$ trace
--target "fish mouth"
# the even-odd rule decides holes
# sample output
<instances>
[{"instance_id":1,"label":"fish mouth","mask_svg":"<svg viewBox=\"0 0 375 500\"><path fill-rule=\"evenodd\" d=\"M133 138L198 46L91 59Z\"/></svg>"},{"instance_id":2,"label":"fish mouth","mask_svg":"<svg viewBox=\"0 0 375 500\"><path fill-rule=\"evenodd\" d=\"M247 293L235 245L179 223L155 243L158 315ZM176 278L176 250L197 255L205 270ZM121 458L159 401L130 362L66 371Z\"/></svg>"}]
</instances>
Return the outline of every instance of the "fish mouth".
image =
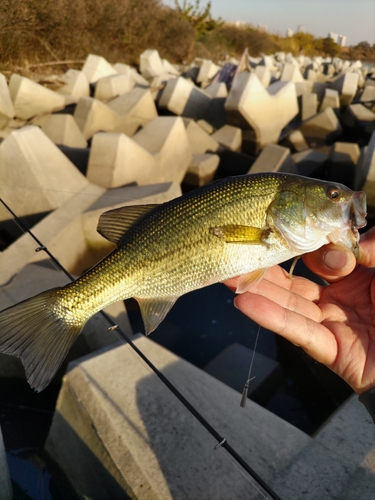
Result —
<instances>
[{"instance_id":1,"label":"fish mouth","mask_svg":"<svg viewBox=\"0 0 375 500\"><path fill-rule=\"evenodd\" d=\"M366 196L365 192L361 191L357 191L353 193L352 202L350 206L350 218L352 225L352 230L357 230L366 226L367 222L366 220L367 210Z\"/></svg>"},{"instance_id":2,"label":"fish mouth","mask_svg":"<svg viewBox=\"0 0 375 500\"><path fill-rule=\"evenodd\" d=\"M342 205L342 216L343 226L333 231L328 235L328 239L331 243L338 244L342 244L351 250L356 258L358 257L359 249L359 242L360 236L358 230L367 225L366 217L367 213L366 200L366 195L364 192L356 191L352 195L346 204Z\"/></svg>"},{"instance_id":3,"label":"fish mouth","mask_svg":"<svg viewBox=\"0 0 375 500\"><path fill-rule=\"evenodd\" d=\"M353 244L352 249L354 255L357 259L359 252L359 243L360 235L358 230L366 226L367 222L366 217L367 213L367 209L366 196L365 192L357 191L353 193L351 202L349 208L349 213L350 231L353 239L352 244Z\"/></svg>"}]
</instances>

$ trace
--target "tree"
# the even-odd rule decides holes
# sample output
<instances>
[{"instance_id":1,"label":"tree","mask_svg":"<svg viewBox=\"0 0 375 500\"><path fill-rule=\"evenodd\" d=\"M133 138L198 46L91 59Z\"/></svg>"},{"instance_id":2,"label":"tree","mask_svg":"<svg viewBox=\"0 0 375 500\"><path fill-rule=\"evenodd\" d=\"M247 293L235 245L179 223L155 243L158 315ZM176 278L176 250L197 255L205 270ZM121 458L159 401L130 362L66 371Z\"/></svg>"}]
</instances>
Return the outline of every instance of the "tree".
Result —
<instances>
[{"instance_id":1,"label":"tree","mask_svg":"<svg viewBox=\"0 0 375 500\"><path fill-rule=\"evenodd\" d=\"M333 57L337 56L340 52L340 47L332 38L328 37L322 39L322 50L325 55Z\"/></svg>"},{"instance_id":2,"label":"tree","mask_svg":"<svg viewBox=\"0 0 375 500\"><path fill-rule=\"evenodd\" d=\"M201 38L209 32L214 30L214 29L223 25L225 23L219 18L218 20L214 20L211 15L211 2L208 2L205 8L200 9L200 0L196 0L194 5L184 0L181 6L179 0L175 0L176 11L187 21L192 25L195 31L197 40Z\"/></svg>"}]
</instances>

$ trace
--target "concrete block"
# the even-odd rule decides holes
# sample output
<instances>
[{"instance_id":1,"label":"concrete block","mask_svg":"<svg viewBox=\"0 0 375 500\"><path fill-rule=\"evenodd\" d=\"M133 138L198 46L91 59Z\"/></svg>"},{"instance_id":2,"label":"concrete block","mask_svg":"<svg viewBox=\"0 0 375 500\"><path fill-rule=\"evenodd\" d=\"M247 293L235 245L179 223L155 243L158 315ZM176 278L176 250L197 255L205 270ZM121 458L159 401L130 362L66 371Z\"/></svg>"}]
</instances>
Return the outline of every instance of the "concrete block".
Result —
<instances>
[{"instance_id":1,"label":"concrete block","mask_svg":"<svg viewBox=\"0 0 375 500\"><path fill-rule=\"evenodd\" d=\"M308 149L308 146L302 133L298 130L294 130L283 140L281 145L285 145L287 147L291 149L295 152L299 152Z\"/></svg>"},{"instance_id":2,"label":"concrete block","mask_svg":"<svg viewBox=\"0 0 375 500\"><path fill-rule=\"evenodd\" d=\"M180 76L181 72L173 65L167 60L166 59L162 59L162 63L164 72L176 76Z\"/></svg>"},{"instance_id":3,"label":"concrete block","mask_svg":"<svg viewBox=\"0 0 375 500\"><path fill-rule=\"evenodd\" d=\"M208 82L216 75L221 68L210 60L203 60L202 64L201 64L197 78L197 83L201 83Z\"/></svg>"},{"instance_id":4,"label":"concrete block","mask_svg":"<svg viewBox=\"0 0 375 500\"><path fill-rule=\"evenodd\" d=\"M156 50L146 49L140 56L140 71L143 77L150 79L158 76L165 73L163 64L160 58L158 51Z\"/></svg>"},{"instance_id":5,"label":"concrete block","mask_svg":"<svg viewBox=\"0 0 375 500\"><path fill-rule=\"evenodd\" d=\"M140 74L136 71L136 69L128 65L121 63L117 63L112 67L120 74L125 74L131 76L134 80L137 85L145 87L149 87L149 82Z\"/></svg>"},{"instance_id":6,"label":"concrete block","mask_svg":"<svg viewBox=\"0 0 375 500\"><path fill-rule=\"evenodd\" d=\"M181 184L191 160L192 155L188 138L182 118L174 117L158 117L146 126L133 137L134 141L152 154L153 154L157 163L158 175L158 182L173 181Z\"/></svg>"},{"instance_id":7,"label":"concrete block","mask_svg":"<svg viewBox=\"0 0 375 500\"><path fill-rule=\"evenodd\" d=\"M298 174L303 175L309 177L313 177L323 179L325 178L325 174L326 166L328 159L328 155L322 152L310 149L309 149L293 154L292 158L295 163Z\"/></svg>"},{"instance_id":8,"label":"concrete block","mask_svg":"<svg viewBox=\"0 0 375 500\"><path fill-rule=\"evenodd\" d=\"M325 91L324 97L321 103L320 110L320 111L324 111L325 109L330 108L335 109L340 108L340 100L339 93L337 90L326 88Z\"/></svg>"},{"instance_id":9,"label":"concrete block","mask_svg":"<svg viewBox=\"0 0 375 500\"><path fill-rule=\"evenodd\" d=\"M307 80L315 82L325 83L328 82L329 78L321 73L321 72L311 69L310 68L307 72Z\"/></svg>"},{"instance_id":10,"label":"concrete block","mask_svg":"<svg viewBox=\"0 0 375 500\"><path fill-rule=\"evenodd\" d=\"M5 129L10 122L15 116L15 111L6 79L4 75L0 73L0 130Z\"/></svg>"},{"instance_id":11,"label":"concrete block","mask_svg":"<svg viewBox=\"0 0 375 500\"><path fill-rule=\"evenodd\" d=\"M358 86L358 74L352 73L343 73L336 78L330 82L329 86L333 89L338 90L340 95L340 105L347 105L351 103L356 94Z\"/></svg>"},{"instance_id":12,"label":"concrete block","mask_svg":"<svg viewBox=\"0 0 375 500\"><path fill-rule=\"evenodd\" d=\"M135 81L130 75L122 74L115 74L117 75L112 75L99 79L96 84L94 96L97 99L101 101L106 102L116 97L132 90L135 85Z\"/></svg>"},{"instance_id":13,"label":"concrete block","mask_svg":"<svg viewBox=\"0 0 375 500\"><path fill-rule=\"evenodd\" d=\"M251 167L248 173L271 172L280 172L297 173L296 167L290 153L290 149L273 144L267 144L257 158Z\"/></svg>"},{"instance_id":14,"label":"concrete block","mask_svg":"<svg viewBox=\"0 0 375 500\"><path fill-rule=\"evenodd\" d=\"M221 98L226 98L228 94L227 88L225 83L221 82L216 82L207 86L204 90L205 90L205 94L212 98L218 98L223 97Z\"/></svg>"},{"instance_id":15,"label":"concrete block","mask_svg":"<svg viewBox=\"0 0 375 500\"><path fill-rule=\"evenodd\" d=\"M303 123L301 125L299 129L302 133L310 146L314 144L323 143L328 139L334 138L342 133L342 127L337 117L332 108L326 108L326 109Z\"/></svg>"},{"instance_id":16,"label":"concrete block","mask_svg":"<svg viewBox=\"0 0 375 500\"><path fill-rule=\"evenodd\" d=\"M219 147L219 143L211 136L200 127L194 120L185 118L183 120L186 130L187 135L191 150L193 155L206 153L206 151L210 151L215 152Z\"/></svg>"},{"instance_id":17,"label":"concrete block","mask_svg":"<svg viewBox=\"0 0 375 500\"><path fill-rule=\"evenodd\" d=\"M90 139L97 131L108 131L106 132L118 131L121 125L121 120L118 114L100 101L89 97L82 97L78 102L73 116L86 140Z\"/></svg>"},{"instance_id":18,"label":"concrete block","mask_svg":"<svg viewBox=\"0 0 375 500\"><path fill-rule=\"evenodd\" d=\"M305 93L298 97L299 110L299 116L302 121L304 121L314 116L317 112L318 101L317 94L313 93Z\"/></svg>"},{"instance_id":19,"label":"concrete block","mask_svg":"<svg viewBox=\"0 0 375 500\"><path fill-rule=\"evenodd\" d=\"M135 182L139 185L158 182L158 171L156 167L156 162L153 155L140 146L129 137L124 134L112 133L98 133L93 136L88 164L87 177L89 181L105 188L111 188L123 186L130 183Z\"/></svg>"},{"instance_id":20,"label":"concrete block","mask_svg":"<svg viewBox=\"0 0 375 500\"><path fill-rule=\"evenodd\" d=\"M0 177L2 181L0 185L0 195L5 202L17 208L17 216L43 213L57 208L65 202L76 192L84 188L88 181L42 131L37 126L29 126L14 132L7 137L0 145Z\"/></svg>"},{"instance_id":21,"label":"concrete block","mask_svg":"<svg viewBox=\"0 0 375 500\"><path fill-rule=\"evenodd\" d=\"M259 65L266 66L270 71L274 71L277 70L277 66L275 64L275 60L273 56L269 56L263 55L260 60L259 63Z\"/></svg>"},{"instance_id":22,"label":"concrete block","mask_svg":"<svg viewBox=\"0 0 375 500\"><path fill-rule=\"evenodd\" d=\"M82 71L86 76L89 83L93 83L97 81L101 78L117 74L116 70L102 57L97 55L89 54L86 59L82 69Z\"/></svg>"},{"instance_id":23,"label":"concrete block","mask_svg":"<svg viewBox=\"0 0 375 500\"><path fill-rule=\"evenodd\" d=\"M210 135L215 131L214 127L204 119L200 119L202 120L197 120L196 123L206 132Z\"/></svg>"},{"instance_id":24,"label":"concrete block","mask_svg":"<svg viewBox=\"0 0 375 500\"><path fill-rule=\"evenodd\" d=\"M243 128L251 126L256 134L256 145L257 149L264 147L267 143L274 143L278 141L281 131L291 120L298 112L298 106L295 85L291 82L278 82L270 85L268 89L265 89L255 74L241 73L237 77L225 102L225 108L227 115L229 124Z\"/></svg>"},{"instance_id":25,"label":"concrete block","mask_svg":"<svg viewBox=\"0 0 375 500\"><path fill-rule=\"evenodd\" d=\"M44 121L41 127L42 130L49 139L56 144L63 145L74 148L87 148L87 142L72 115L68 114L54 114L52 115L48 115Z\"/></svg>"},{"instance_id":26,"label":"concrete block","mask_svg":"<svg viewBox=\"0 0 375 500\"><path fill-rule=\"evenodd\" d=\"M197 119L202 118L209 105L211 99L205 92L195 86L194 83L182 77L178 77L168 81L161 93L158 104L161 109L165 109L176 115Z\"/></svg>"},{"instance_id":27,"label":"concrete block","mask_svg":"<svg viewBox=\"0 0 375 500\"><path fill-rule=\"evenodd\" d=\"M225 125L212 134L212 138L217 141L220 145L225 147L233 151L241 152L242 142L242 131L239 127L235 127L230 125Z\"/></svg>"},{"instance_id":28,"label":"concrete block","mask_svg":"<svg viewBox=\"0 0 375 500\"><path fill-rule=\"evenodd\" d=\"M310 91L315 94L317 95L318 103L321 103L324 98L327 85L326 83L316 82L311 82L311 84ZM309 82L307 80L306 84L308 88Z\"/></svg>"},{"instance_id":29,"label":"concrete block","mask_svg":"<svg viewBox=\"0 0 375 500\"><path fill-rule=\"evenodd\" d=\"M56 91L59 93L64 94L68 94L77 98L83 97L87 97L90 95L90 91L88 79L83 71L73 70L75 69L69 69L62 77L65 84Z\"/></svg>"},{"instance_id":30,"label":"concrete block","mask_svg":"<svg viewBox=\"0 0 375 500\"><path fill-rule=\"evenodd\" d=\"M374 472L370 467L371 459L374 454L374 435L373 424L369 415L364 407L358 401L357 396L353 394L334 414L331 418L314 437L309 445L304 448L296 459L290 464L271 483L275 489L282 498L313 500L365 499L373 498L374 490ZM361 481L356 481L357 488L354 492L350 487L353 496L347 496L350 480L355 478L360 466L367 468L371 477L360 476ZM372 489L372 495L368 495Z\"/></svg>"},{"instance_id":31,"label":"concrete block","mask_svg":"<svg viewBox=\"0 0 375 500\"><path fill-rule=\"evenodd\" d=\"M121 346L77 365L65 376L45 450L60 465L79 497L99 498L103 500L124 498L125 493L132 498L147 499L222 498L251 499L259 498L259 492L223 453L213 452L214 442L206 435L182 405L138 359L128 346ZM144 337L140 336L134 342L181 391L206 417L215 428L225 429L225 438L266 481L278 474L278 470L291 462L312 441L307 435L249 400L245 408L239 407L239 393ZM283 435L283 447L279 443L279 437Z\"/></svg>"},{"instance_id":32,"label":"concrete block","mask_svg":"<svg viewBox=\"0 0 375 500\"><path fill-rule=\"evenodd\" d=\"M166 74L168 73L164 73L160 75L155 77L150 80L150 85L149 85L151 93L155 101L158 102L160 98L162 92L165 87L167 82L176 78L174 75Z\"/></svg>"},{"instance_id":33,"label":"concrete block","mask_svg":"<svg viewBox=\"0 0 375 500\"><path fill-rule=\"evenodd\" d=\"M127 135L131 136L141 127L145 126L158 117L157 111L153 97L149 89L136 87L130 91L114 99L107 104L108 108L116 112L121 118L121 122L125 128L124 131Z\"/></svg>"},{"instance_id":34,"label":"concrete block","mask_svg":"<svg viewBox=\"0 0 375 500\"><path fill-rule=\"evenodd\" d=\"M197 187L202 186L213 180L216 171L220 161L220 157L215 154L194 154L190 164L183 180L183 183L192 186Z\"/></svg>"},{"instance_id":35,"label":"concrete block","mask_svg":"<svg viewBox=\"0 0 375 500\"><path fill-rule=\"evenodd\" d=\"M368 102L375 101L375 85L366 85L364 88L359 100L362 102Z\"/></svg>"},{"instance_id":36,"label":"concrete block","mask_svg":"<svg viewBox=\"0 0 375 500\"><path fill-rule=\"evenodd\" d=\"M327 176L328 179L340 182L352 188L355 173L355 169L360 156L360 150L357 144L353 143L337 142L332 145L330 155L330 159L328 167Z\"/></svg>"},{"instance_id":37,"label":"concrete block","mask_svg":"<svg viewBox=\"0 0 375 500\"><path fill-rule=\"evenodd\" d=\"M268 67L259 65L255 67L254 72L264 87L266 88L270 85L271 79L271 73Z\"/></svg>"},{"instance_id":38,"label":"concrete block","mask_svg":"<svg viewBox=\"0 0 375 500\"><path fill-rule=\"evenodd\" d=\"M375 126L375 113L370 110L362 104L358 103L359 104L351 104L346 107L344 115L344 124L353 128L358 127L366 127L373 122Z\"/></svg>"},{"instance_id":39,"label":"concrete block","mask_svg":"<svg viewBox=\"0 0 375 500\"><path fill-rule=\"evenodd\" d=\"M65 100L63 96L25 77L14 74L11 77L9 85L9 90L13 103L16 117L22 119L27 120L39 114L53 111L65 108Z\"/></svg>"},{"instance_id":40,"label":"concrete block","mask_svg":"<svg viewBox=\"0 0 375 500\"><path fill-rule=\"evenodd\" d=\"M303 82L304 82L304 79L300 71L298 66L292 63L286 63L283 68L280 80L284 81Z\"/></svg>"}]
</instances>

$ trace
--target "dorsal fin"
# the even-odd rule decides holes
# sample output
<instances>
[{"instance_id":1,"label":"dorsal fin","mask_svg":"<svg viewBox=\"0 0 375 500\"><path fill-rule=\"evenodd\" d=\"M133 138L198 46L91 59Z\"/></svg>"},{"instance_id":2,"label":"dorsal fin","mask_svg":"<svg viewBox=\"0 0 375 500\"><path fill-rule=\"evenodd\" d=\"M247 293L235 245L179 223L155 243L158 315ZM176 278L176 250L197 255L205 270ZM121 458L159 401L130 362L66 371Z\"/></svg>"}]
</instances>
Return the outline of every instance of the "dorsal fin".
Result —
<instances>
[{"instance_id":1,"label":"dorsal fin","mask_svg":"<svg viewBox=\"0 0 375 500\"><path fill-rule=\"evenodd\" d=\"M105 212L100 217L98 223L97 230L103 237L112 242L118 244L120 240L126 231L137 222L143 218L146 214L150 212L158 206L158 204L148 204L144 205L135 205L127 206Z\"/></svg>"}]
</instances>

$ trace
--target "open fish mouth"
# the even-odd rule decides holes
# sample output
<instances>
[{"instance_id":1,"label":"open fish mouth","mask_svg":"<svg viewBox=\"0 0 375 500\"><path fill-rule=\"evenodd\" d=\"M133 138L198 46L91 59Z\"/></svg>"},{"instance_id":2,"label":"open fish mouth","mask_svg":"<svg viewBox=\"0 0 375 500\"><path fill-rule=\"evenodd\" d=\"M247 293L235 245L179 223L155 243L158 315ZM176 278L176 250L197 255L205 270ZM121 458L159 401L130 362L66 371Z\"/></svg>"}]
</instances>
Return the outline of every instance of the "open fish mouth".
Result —
<instances>
[{"instance_id":1,"label":"open fish mouth","mask_svg":"<svg viewBox=\"0 0 375 500\"><path fill-rule=\"evenodd\" d=\"M351 228L354 234L358 234L358 229L365 227L367 223L366 219L367 211L366 196L365 192L361 191L357 191L353 193L352 202L350 206L350 214Z\"/></svg>"},{"instance_id":2,"label":"open fish mouth","mask_svg":"<svg viewBox=\"0 0 375 500\"><path fill-rule=\"evenodd\" d=\"M349 208L349 213L350 229L355 241L354 249L354 253L357 258L358 250L358 244L360 236L358 230L366 226L367 222L366 218L367 212L366 194L362 191L357 191L353 193L352 201Z\"/></svg>"},{"instance_id":3,"label":"open fish mouth","mask_svg":"<svg viewBox=\"0 0 375 500\"><path fill-rule=\"evenodd\" d=\"M351 235L350 239L352 242L352 251L356 258L358 258L359 252L359 245L360 235L358 230L362 228L367 225L366 217L367 213L366 194L361 191L357 191L353 193L351 202L349 208L349 219L350 227L348 233Z\"/></svg>"}]
</instances>

